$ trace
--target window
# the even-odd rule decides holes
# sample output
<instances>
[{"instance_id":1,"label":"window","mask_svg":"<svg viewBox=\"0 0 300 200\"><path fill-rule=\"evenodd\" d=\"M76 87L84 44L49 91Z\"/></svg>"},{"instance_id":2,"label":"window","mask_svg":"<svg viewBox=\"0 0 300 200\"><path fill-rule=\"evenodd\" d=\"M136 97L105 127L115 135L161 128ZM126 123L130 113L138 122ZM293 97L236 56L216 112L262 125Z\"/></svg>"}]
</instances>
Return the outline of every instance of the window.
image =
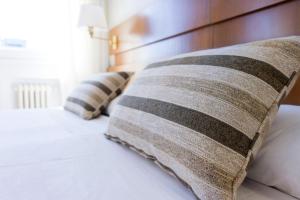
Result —
<instances>
[{"instance_id":1,"label":"window","mask_svg":"<svg viewBox=\"0 0 300 200\"><path fill-rule=\"evenodd\" d=\"M0 45L3 47L19 47L45 51L56 51L61 44L65 44L67 36L70 32L69 13L69 0L0 0Z\"/></svg>"}]
</instances>

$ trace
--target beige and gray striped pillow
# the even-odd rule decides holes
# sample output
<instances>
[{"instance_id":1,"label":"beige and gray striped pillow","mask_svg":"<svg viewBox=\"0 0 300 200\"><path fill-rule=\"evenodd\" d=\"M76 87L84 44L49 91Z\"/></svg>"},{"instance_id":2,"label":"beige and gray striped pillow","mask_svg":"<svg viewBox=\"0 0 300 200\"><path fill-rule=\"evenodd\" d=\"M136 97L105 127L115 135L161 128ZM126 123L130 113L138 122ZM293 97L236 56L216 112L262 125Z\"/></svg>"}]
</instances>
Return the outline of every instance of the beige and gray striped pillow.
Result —
<instances>
[{"instance_id":1,"label":"beige and gray striped pillow","mask_svg":"<svg viewBox=\"0 0 300 200\"><path fill-rule=\"evenodd\" d=\"M105 73L94 75L87 80L84 81L76 88L74 90L67 99L64 108L69 111L76 114L85 119L91 119L96 117L100 115L109 102L111 100L115 97L120 94L126 85L130 78L133 73L129 72L111 72L109 73Z\"/></svg>"},{"instance_id":2,"label":"beige and gray striped pillow","mask_svg":"<svg viewBox=\"0 0 300 200\"><path fill-rule=\"evenodd\" d=\"M223 48L190 53L149 65L123 95L111 116L108 131L107 138L121 143L141 153L175 176L192 189L196 196L203 200L228 200L235 199L237 189L245 177L247 165L257 152L272 120L277 112L280 101L287 95L294 84L300 68L300 37L288 37L251 43Z\"/></svg>"}]
</instances>

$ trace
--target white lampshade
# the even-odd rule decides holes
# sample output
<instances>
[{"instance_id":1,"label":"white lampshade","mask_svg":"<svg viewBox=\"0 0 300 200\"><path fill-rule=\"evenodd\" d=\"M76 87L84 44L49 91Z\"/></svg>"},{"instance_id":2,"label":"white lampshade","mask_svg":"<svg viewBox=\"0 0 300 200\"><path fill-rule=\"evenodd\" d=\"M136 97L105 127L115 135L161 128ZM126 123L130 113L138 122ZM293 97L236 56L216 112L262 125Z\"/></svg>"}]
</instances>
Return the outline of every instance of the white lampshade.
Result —
<instances>
[{"instance_id":1,"label":"white lampshade","mask_svg":"<svg viewBox=\"0 0 300 200\"><path fill-rule=\"evenodd\" d=\"M106 19L105 17L104 10L101 6L90 4L86 4L81 6L78 25L80 27L96 27L100 29L105 29L106 31L107 27Z\"/></svg>"}]
</instances>

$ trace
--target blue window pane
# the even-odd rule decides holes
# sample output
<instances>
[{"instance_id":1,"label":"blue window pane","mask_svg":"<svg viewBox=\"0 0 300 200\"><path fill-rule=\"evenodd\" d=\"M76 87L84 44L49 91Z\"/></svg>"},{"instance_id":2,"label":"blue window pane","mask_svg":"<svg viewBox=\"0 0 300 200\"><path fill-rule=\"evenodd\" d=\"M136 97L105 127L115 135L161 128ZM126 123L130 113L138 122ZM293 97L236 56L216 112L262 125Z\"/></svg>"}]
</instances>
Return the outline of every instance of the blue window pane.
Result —
<instances>
[{"instance_id":1,"label":"blue window pane","mask_svg":"<svg viewBox=\"0 0 300 200\"><path fill-rule=\"evenodd\" d=\"M8 38L10 39L3 39L2 41L2 45L6 47L12 47L25 48L26 46L26 42L25 40L17 39L12 39Z\"/></svg>"}]
</instances>

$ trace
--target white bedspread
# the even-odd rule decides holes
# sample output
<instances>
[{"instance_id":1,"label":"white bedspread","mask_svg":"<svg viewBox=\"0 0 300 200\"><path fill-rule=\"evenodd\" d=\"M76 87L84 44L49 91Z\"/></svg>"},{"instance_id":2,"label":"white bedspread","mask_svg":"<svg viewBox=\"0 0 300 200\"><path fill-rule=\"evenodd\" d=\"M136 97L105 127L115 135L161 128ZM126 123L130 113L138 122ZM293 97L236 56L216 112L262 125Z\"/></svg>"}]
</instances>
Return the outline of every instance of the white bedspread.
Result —
<instances>
[{"instance_id":1,"label":"white bedspread","mask_svg":"<svg viewBox=\"0 0 300 200\"><path fill-rule=\"evenodd\" d=\"M128 149L105 139L103 134L106 130L108 118L103 116L95 120L85 121L72 114L59 109L47 109L49 110L26 111L6 111L0 112L0 200L142 200L191 200L195 199L192 193L178 181L161 170L154 164ZM239 200L296 200L291 197L271 188L247 180L239 190Z\"/></svg>"}]
</instances>

